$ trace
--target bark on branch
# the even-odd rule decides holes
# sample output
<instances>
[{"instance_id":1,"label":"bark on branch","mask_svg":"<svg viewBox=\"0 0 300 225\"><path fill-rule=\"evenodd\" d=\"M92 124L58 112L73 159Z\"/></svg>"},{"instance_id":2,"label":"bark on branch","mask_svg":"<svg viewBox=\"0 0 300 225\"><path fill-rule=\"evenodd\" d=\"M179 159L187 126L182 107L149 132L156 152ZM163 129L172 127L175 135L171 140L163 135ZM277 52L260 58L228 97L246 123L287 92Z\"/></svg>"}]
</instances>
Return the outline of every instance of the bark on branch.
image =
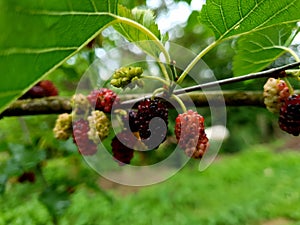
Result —
<instances>
[{"instance_id":1,"label":"bark on branch","mask_svg":"<svg viewBox=\"0 0 300 225\"><path fill-rule=\"evenodd\" d=\"M212 103L217 103L224 100L222 99L224 98L226 106L255 106L260 107L264 106L262 92L258 91L222 91L224 92L216 91L212 91L208 92L191 92L184 96L179 94L179 97L184 101L189 98L193 101L195 105L199 107L203 107L208 106L208 102ZM21 116L32 115L55 114L66 113L64 112L70 113L72 109L70 102L70 98L64 97L46 97L48 98L34 99L18 100L16 101L0 115L2 117ZM140 97L140 95L127 95L125 96L121 96L121 100L123 101L136 99ZM123 103L122 108L126 108L128 106Z\"/></svg>"},{"instance_id":2,"label":"bark on branch","mask_svg":"<svg viewBox=\"0 0 300 225\"><path fill-rule=\"evenodd\" d=\"M213 103L214 107L221 103L225 102L226 106L246 106L265 107L263 100L263 93L260 91L212 91L202 92L192 92L185 95L178 95L184 102L192 100L195 106L200 107L206 107ZM34 99L18 100L16 101L0 115L0 118L3 117L21 116L32 115L58 114L65 113L70 113L72 109L70 102L70 98L66 97L46 97L48 98ZM126 101L140 98L141 94L133 94L131 95L121 96L121 101ZM129 104L125 103L120 107L125 108L129 107ZM296 93L300 93L300 90L297 90Z\"/></svg>"}]
</instances>

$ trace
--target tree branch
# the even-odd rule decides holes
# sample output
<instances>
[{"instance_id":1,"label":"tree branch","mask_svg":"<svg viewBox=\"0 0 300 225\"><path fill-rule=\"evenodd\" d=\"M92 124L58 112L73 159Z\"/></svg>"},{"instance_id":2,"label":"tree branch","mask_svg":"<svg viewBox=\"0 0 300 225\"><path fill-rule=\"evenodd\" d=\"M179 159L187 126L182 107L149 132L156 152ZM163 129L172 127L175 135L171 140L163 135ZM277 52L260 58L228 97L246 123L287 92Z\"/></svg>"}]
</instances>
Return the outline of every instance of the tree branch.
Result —
<instances>
[{"instance_id":1,"label":"tree branch","mask_svg":"<svg viewBox=\"0 0 300 225\"><path fill-rule=\"evenodd\" d=\"M205 107L212 103L215 107L219 103L225 101L226 106L251 106L264 107L262 91L209 91L205 92L193 92L183 95L178 95L184 102L188 102L188 100L192 100L197 107ZM64 97L46 97L48 98L34 99L18 100L15 102L0 115L2 117L22 116L31 115L56 114L65 113L70 113L72 109L70 102L70 98ZM120 96L122 101L126 101L121 104L121 108L126 108L130 106L130 104L126 103L127 100L131 100L139 98L141 94L134 94L132 95Z\"/></svg>"},{"instance_id":2,"label":"tree branch","mask_svg":"<svg viewBox=\"0 0 300 225\"><path fill-rule=\"evenodd\" d=\"M0 118L2 117L15 116L38 115L49 114L58 114L66 112L71 112L72 108L70 102L70 98L55 96L56 97L51 97L32 99L17 100L12 104L1 114L0 113Z\"/></svg>"}]
</instances>

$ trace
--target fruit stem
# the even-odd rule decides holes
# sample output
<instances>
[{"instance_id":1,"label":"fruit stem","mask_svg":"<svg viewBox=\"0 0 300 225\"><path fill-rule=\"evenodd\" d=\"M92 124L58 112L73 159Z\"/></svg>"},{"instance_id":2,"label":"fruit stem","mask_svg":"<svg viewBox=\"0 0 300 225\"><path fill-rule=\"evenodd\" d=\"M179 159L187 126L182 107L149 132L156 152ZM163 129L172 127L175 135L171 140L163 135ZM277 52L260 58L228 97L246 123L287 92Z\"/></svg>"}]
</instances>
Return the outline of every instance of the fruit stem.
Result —
<instances>
[{"instance_id":1,"label":"fruit stem","mask_svg":"<svg viewBox=\"0 0 300 225\"><path fill-rule=\"evenodd\" d=\"M167 89L164 88L160 88L156 89L152 94L152 98L151 96L152 100L158 93L163 92Z\"/></svg>"},{"instance_id":2,"label":"fruit stem","mask_svg":"<svg viewBox=\"0 0 300 225\"><path fill-rule=\"evenodd\" d=\"M286 70L286 74L289 75L293 76L291 77L296 77L299 82L300 80L300 70L298 69L294 70Z\"/></svg>"},{"instance_id":3,"label":"fruit stem","mask_svg":"<svg viewBox=\"0 0 300 225\"><path fill-rule=\"evenodd\" d=\"M294 90L292 86L287 78L288 77L284 77L283 79L285 82L289 90L291 96L292 95L294 94Z\"/></svg>"},{"instance_id":4,"label":"fruit stem","mask_svg":"<svg viewBox=\"0 0 300 225\"><path fill-rule=\"evenodd\" d=\"M300 59L296 52L290 48L283 46L273 46L276 48L281 49L285 51L293 56L296 62L300 62Z\"/></svg>"},{"instance_id":5,"label":"fruit stem","mask_svg":"<svg viewBox=\"0 0 300 225\"><path fill-rule=\"evenodd\" d=\"M141 78L150 79L159 81L168 86L171 84L167 81L159 77L155 76L141 75Z\"/></svg>"},{"instance_id":6,"label":"fruit stem","mask_svg":"<svg viewBox=\"0 0 300 225\"><path fill-rule=\"evenodd\" d=\"M183 102L177 95L173 94L170 96L175 100L177 101L181 108L183 112L186 112L187 110L184 103Z\"/></svg>"},{"instance_id":7,"label":"fruit stem","mask_svg":"<svg viewBox=\"0 0 300 225\"><path fill-rule=\"evenodd\" d=\"M192 69L198 62L203 56L216 46L220 43L220 40L216 41L215 41L208 46L199 53L190 63L182 73L179 78L178 77L177 84L178 84L182 83L185 78Z\"/></svg>"},{"instance_id":8,"label":"fruit stem","mask_svg":"<svg viewBox=\"0 0 300 225\"><path fill-rule=\"evenodd\" d=\"M162 43L160 41L149 29L137 22L128 18L115 15L112 16L116 18L116 21L113 21L113 23L123 23L135 28L139 30L146 35L153 41L155 42L155 43L160 49L166 58L167 65L168 64L169 64L171 60L169 55Z\"/></svg>"},{"instance_id":9,"label":"fruit stem","mask_svg":"<svg viewBox=\"0 0 300 225\"><path fill-rule=\"evenodd\" d=\"M121 23L126 24L137 29L149 37L149 39L153 41L163 54L165 58L166 62L166 64L170 64L171 58L170 60L170 56L168 52L162 43L149 29L137 22L128 18L119 16L113 14L110 16L113 16L116 20L110 23L110 25L116 24L117 23ZM163 64L159 59L158 57L155 57L159 64L164 75L166 80L170 80L169 74L167 72L164 65Z\"/></svg>"}]
</instances>

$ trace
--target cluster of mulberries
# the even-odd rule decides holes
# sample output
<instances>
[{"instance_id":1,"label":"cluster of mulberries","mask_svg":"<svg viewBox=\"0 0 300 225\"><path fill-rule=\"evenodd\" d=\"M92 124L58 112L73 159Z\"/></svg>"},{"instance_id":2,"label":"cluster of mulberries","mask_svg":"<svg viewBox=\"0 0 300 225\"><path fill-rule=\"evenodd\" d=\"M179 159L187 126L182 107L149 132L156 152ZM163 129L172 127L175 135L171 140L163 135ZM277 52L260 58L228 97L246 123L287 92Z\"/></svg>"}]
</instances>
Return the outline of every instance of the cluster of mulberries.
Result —
<instances>
[{"instance_id":1,"label":"cluster of mulberries","mask_svg":"<svg viewBox=\"0 0 300 225\"><path fill-rule=\"evenodd\" d=\"M45 97L56 96L58 95L58 91L55 85L49 80L43 80L39 82L25 93L24 95L20 97L20 99L33 98L41 98Z\"/></svg>"},{"instance_id":2,"label":"cluster of mulberries","mask_svg":"<svg viewBox=\"0 0 300 225\"><path fill-rule=\"evenodd\" d=\"M181 149L183 149L187 156L194 158L202 158L207 149L209 145L208 139L205 133L204 121L204 117L195 112L191 110L189 110L186 112L178 115L175 122L175 133L178 144Z\"/></svg>"},{"instance_id":3,"label":"cluster of mulberries","mask_svg":"<svg viewBox=\"0 0 300 225\"><path fill-rule=\"evenodd\" d=\"M278 118L279 127L284 131L297 137L300 133L300 96L296 94L291 95L290 92L291 91L285 81L278 79L273 78L269 78L264 86L264 102L268 110L274 113L279 113L279 120Z\"/></svg>"},{"instance_id":4,"label":"cluster of mulberries","mask_svg":"<svg viewBox=\"0 0 300 225\"><path fill-rule=\"evenodd\" d=\"M137 132L140 140L143 143L150 149L156 148L166 139L166 129L168 126L168 110L163 100L159 98L152 99L146 98L138 103L136 111L131 110L124 119L124 122L126 131ZM179 145L189 157L196 158L202 158L209 145L208 139L204 130L204 117L189 109L187 112L178 115L175 122L175 134ZM157 118L157 124L155 124L155 118ZM160 143L155 143L158 139ZM128 149L128 147L123 149Z\"/></svg>"},{"instance_id":5,"label":"cluster of mulberries","mask_svg":"<svg viewBox=\"0 0 300 225\"><path fill-rule=\"evenodd\" d=\"M58 117L54 130L55 136L60 139L66 139L72 135L74 142L78 147L79 152L83 155L94 155L97 151L97 146L101 141L108 136L111 124L105 113L110 112L114 104L119 102L118 96L112 91L106 88L92 91L88 96L80 95L74 95L72 99L72 103L74 110L72 114L63 114ZM146 98L137 103L135 110L130 110L124 118L124 130L114 136L111 142L112 154L115 160L121 165L129 164L133 158L135 149L142 146L149 149L156 149L166 138L168 126L168 109L164 100L160 98ZM208 146L208 139L204 131L204 118L196 112L190 110L176 117L175 133L179 145L189 157L198 158L202 158ZM73 127L71 122L73 118Z\"/></svg>"},{"instance_id":6,"label":"cluster of mulberries","mask_svg":"<svg viewBox=\"0 0 300 225\"><path fill-rule=\"evenodd\" d=\"M269 78L265 84L264 86L264 90L263 94L264 98L264 102L268 110L273 113L278 113L285 100L289 97L290 93L289 89L285 82L285 81L278 79L273 78Z\"/></svg>"},{"instance_id":7,"label":"cluster of mulberries","mask_svg":"<svg viewBox=\"0 0 300 225\"><path fill-rule=\"evenodd\" d=\"M55 137L59 139L65 140L72 136L74 142L78 147L79 152L83 155L94 155L97 151L97 144L109 135L111 124L109 119L104 112L109 113L111 110L113 105L118 99L117 95L112 91L106 88L102 88L98 90L94 90L87 96L80 94L74 94L71 100L71 104L73 108L72 114L65 113L58 116L55 126L53 130ZM96 109L92 111L92 107L96 107Z\"/></svg>"}]
</instances>

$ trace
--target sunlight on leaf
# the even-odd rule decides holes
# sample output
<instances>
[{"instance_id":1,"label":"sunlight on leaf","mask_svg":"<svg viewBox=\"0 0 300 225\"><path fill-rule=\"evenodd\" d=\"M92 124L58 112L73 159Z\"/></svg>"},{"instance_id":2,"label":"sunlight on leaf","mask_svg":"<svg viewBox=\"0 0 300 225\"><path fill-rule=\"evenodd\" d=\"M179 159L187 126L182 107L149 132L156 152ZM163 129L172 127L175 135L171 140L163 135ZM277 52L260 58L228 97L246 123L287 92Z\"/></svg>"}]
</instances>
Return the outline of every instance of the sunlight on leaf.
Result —
<instances>
[{"instance_id":1,"label":"sunlight on leaf","mask_svg":"<svg viewBox=\"0 0 300 225\"><path fill-rule=\"evenodd\" d=\"M238 39L237 46L237 53L234 57L233 64L233 71L236 76L260 71L265 68L284 53L285 51L278 46L289 46L292 40L290 37L292 34L294 26L290 25L282 25L279 26L268 28L243 36Z\"/></svg>"},{"instance_id":2,"label":"sunlight on leaf","mask_svg":"<svg viewBox=\"0 0 300 225\"><path fill-rule=\"evenodd\" d=\"M224 0L207 0L200 13L199 20L213 30L214 33L217 40L227 39L232 37L250 33L280 24L284 24L300 21L300 0L294 0L237 0L232 1Z\"/></svg>"},{"instance_id":3,"label":"sunlight on leaf","mask_svg":"<svg viewBox=\"0 0 300 225\"><path fill-rule=\"evenodd\" d=\"M153 44L150 45L151 42L142 42L151 40L147 34L132 26L122 23L114 24L114 28L130 42L134 42L143 50L149 54L157 58L161 52L159 48ZM157 25L155 22L155 18L153 12L147 9L147 10L135 8L131 10L119 4L118 10L118 14L123 17L131 19L137 22L142 25L155 35L159 41L161 39L161 35Z\"/></svg>"}]
</instances>

